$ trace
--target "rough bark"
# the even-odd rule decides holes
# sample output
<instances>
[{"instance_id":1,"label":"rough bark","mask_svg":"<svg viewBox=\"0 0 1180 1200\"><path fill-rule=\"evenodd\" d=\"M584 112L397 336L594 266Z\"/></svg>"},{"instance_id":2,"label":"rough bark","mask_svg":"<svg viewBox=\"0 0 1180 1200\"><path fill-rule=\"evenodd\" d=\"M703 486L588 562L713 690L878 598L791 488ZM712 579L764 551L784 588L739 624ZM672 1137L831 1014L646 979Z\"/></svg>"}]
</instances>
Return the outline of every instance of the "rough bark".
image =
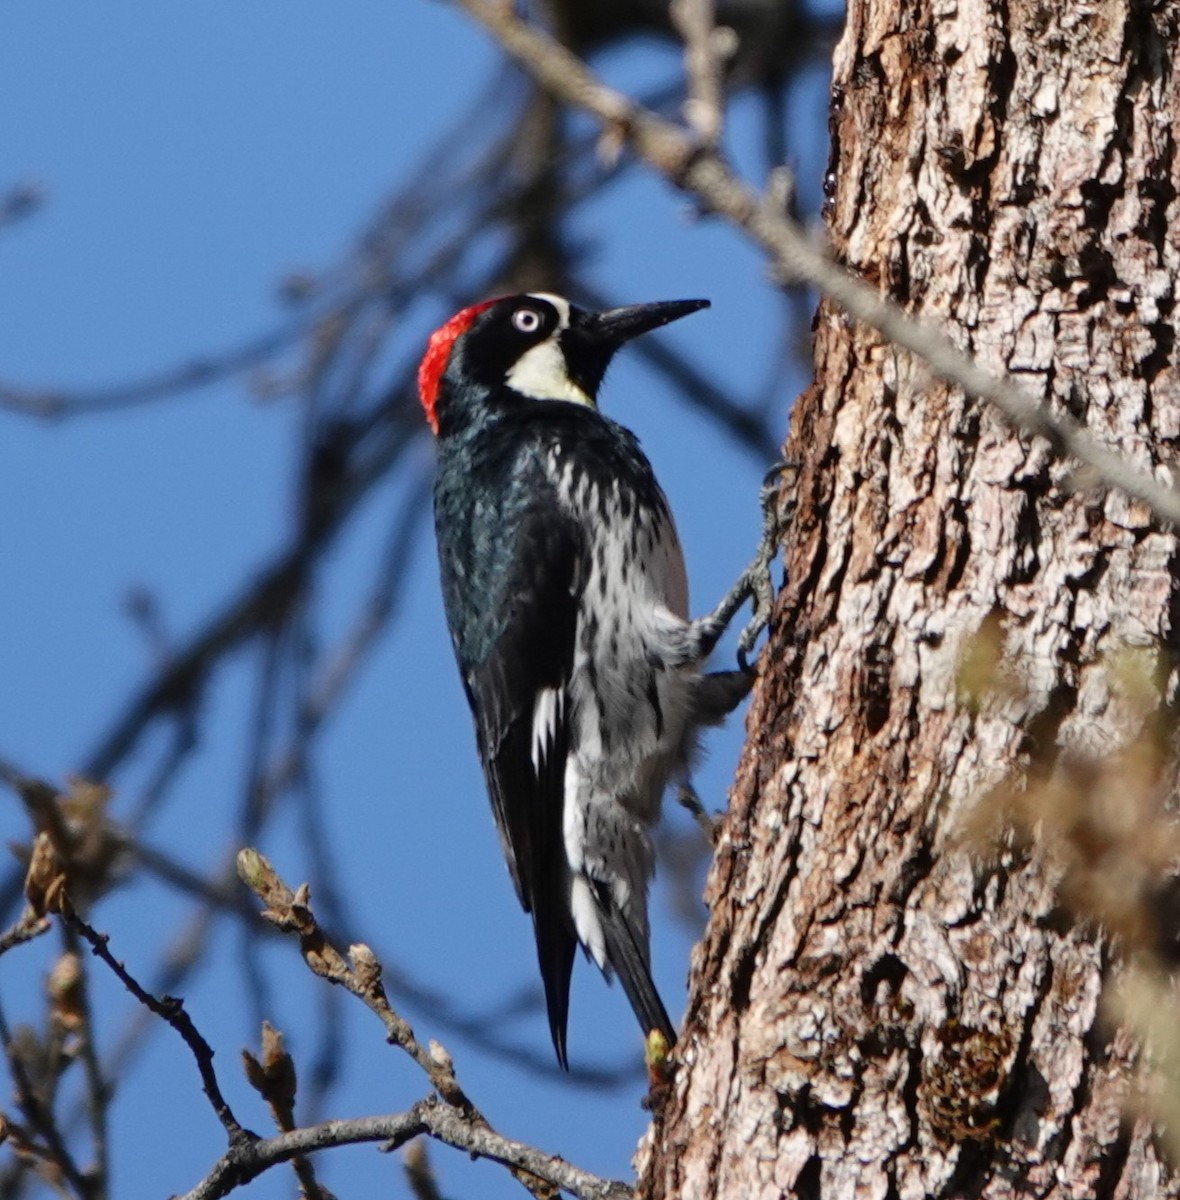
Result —
<instances>
[{"instance_id":1,"label":"rough bark","mask_svg":"<svg viewBox=\"0 0 1180 1200\"><path fill-rule=\"evenodd\" d=\"M785 539L786 585L749 720L750 735L709 883L710 929L698 949L678 1074L641 1154L641 1194L649 1197L936 1196L1149 1197L1178 1194L1148 1120L1124 1116L1137 1054L1133 1038L1100 1019L1101 990L1121 958L1095 926L1062 909L1058 863L1043 844L1007 842L990 863L961 843L962 817L988 793L1126 746L1142 732L1144 710L1120 698L1116 664L1128 647L1146 648L1175 673L1178 538L1121 495L1087 486L1040 441L1016 436L989 410L929 378L918 363L825 305L816 319L816 380L794 409L786 455L801 465L796 511ZM1125 456L1173 475L1180 429L1173 304L1180 268L1178 6L1128 0L853 0L834 66L830 233L835 254L995 369L1015 373L1048 403L1065 407ZM993 630L1010 685L975 707L961 697L962 662Z\"/></svg>"}]
</instances>

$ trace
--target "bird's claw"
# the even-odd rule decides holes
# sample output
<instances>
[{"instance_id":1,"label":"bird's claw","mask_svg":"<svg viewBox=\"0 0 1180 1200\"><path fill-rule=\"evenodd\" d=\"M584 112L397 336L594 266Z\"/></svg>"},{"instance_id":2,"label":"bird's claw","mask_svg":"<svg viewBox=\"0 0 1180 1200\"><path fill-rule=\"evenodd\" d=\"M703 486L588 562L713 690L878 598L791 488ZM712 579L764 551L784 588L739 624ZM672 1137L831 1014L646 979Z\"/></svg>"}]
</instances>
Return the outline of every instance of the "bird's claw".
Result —
<instances>
[{"instance_id":1,"label":"bird's claw","mask_svg":"<svg viewBox=\"0 0 1180 1200\"><path fill-rule=\"evenodd\" d=\"M770 569L779 549L782 533L794 504L780 505L780 478L789 472L793 475L797 470L797 464L780 461L766 474L760 492L762 515L762 535L757 554L712 613L695 622L694 655L701 659L708 656L735 615L748 599L753 601L753 615L740 634L737 653L738 664L743 671L750 672L748 656L761 632L769 623L773 607L774 592Z\"/></svg>"},{"instance_id":2,"label":"bird's claw","mask_svg":"<svg viewBox=\"0 0 1180 1200\"><path fill-rule=\"evenodd\" d=\"M710 845L715 844L717 829L717 823L706 811L695 789L690 781L684 780L677 787L677 800L690 814L702 831Z\"/></svg>"},{"instance_id":3,"label":"bird's claw","mask_svg":"<svg viewBox=\"0 0 1180 1200\"><path fill-rule=\"evenodd\" d=\"M780 505L783 476L797 474L798 464L781 459L766 473L760 491L760 503L762 514L762 537L755 557L743 573L738 586L743 591L743 600L748 597L753 603L752 615L738 638L737 661L743 671L752 670L747 659L761 633L768 626L773 610L774 592L770 568L779 550L783 530L790 516L794 504Z\"/></svg>"}]
</instances>

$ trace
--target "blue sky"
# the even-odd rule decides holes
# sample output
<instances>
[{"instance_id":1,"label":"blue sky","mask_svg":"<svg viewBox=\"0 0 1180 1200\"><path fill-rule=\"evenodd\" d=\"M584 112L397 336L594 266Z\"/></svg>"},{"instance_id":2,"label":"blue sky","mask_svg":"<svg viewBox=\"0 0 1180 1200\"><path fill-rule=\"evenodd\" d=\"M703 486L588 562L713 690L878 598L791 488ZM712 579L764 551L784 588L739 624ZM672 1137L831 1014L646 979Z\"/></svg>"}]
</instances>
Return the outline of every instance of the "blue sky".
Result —
<instances>
[{"instance_id":1,"label":"blue sky","mask_svg":"<svg viewBox=\"0 0 1180 1200\"><path fill-rule=\"evenodd\" d=\"M388 192L497 71L485 38L445 3L358 2L341 9L275 0L182 7L114 0L101 6L7 5L0 15L0 190L30 180L44 187L48 203L31 219L0 230L0 381L89 391L234 345L282 320L275 287L288 272L330 268ZM151 671L153 653L123 607L132 587L150 590L169 635L181 640L289 533L298 414L287 400L264 401L236 380L153 405L50 425L0 413L0 757L58 782L76 768L126 696ZM329 837L354 925L382 957L475 1009L537 985L531 938L500 859L440 607L431 535L418 542L404 608L333 721L317 764L329 805ZM765 354L749 352L777 336L778 306L757 256L729 231L697 219L663 184L632 173L578 210L573 233L590 247L590 278L622 301L710 296L715 308L667 331L668 339L747 396L764 385ZM696 608L713 605L755 547L760 464L674 401L633 357L613 369L602 404L639 433L673 502L687 555ZM466 1087L499 1130L608 1175L624 1176L645 1120L642 1073L607 1095L490 1058L437 1030L427 1006L404 1010L421 1037L442 1037ZM167 1195L193 1186L223 1147L188 1054L170 1030L158 1029L113 1102L114 1192L122 1197ZM249 662L240 655L214 681L195 759L146 836L198 871L214 869L231 847L251 698ZM268 1121L240 1078L238 1048L256 1041L254 1018L239 993L240 934L226 922L215 928L208 966L184 992L193 1019L215 1048L222 1082L246 1124L265 1133ZM344 1007L344 1079L323 1116L399 1111L425 1091L364 1010ZM91 913L119 956L144 978L187 921L188 907L156 883L119 889ZM576 967L570 1045L574 1063L619 1068L638 1060L638 1038L623 995L582 962ZM395 514L393 485L371 496L326 564L324 637L341 634ZM323 989L296 961L293 945L266 945L260 958L274 982L270 1018L304 1056ZM342 1195L407 1194L396 1163L369 1147L320 1156L322 1180ZM659 891L654 900L655 974L671 1010L681 1012L691 939ZM54 945L46 940L3 959L0 999L11 1022L32 1018ZM520 1193L500 1169L431 1147L444 1193L493 1198ZM741 719L708 740L709 759L697 782L710 807L720 808L740 743ZM675 57L652 44L609 59L604 68L624 86L668 78ZM135 1008L113 980L94 972L101 1049L110 1053ZM815 165L800 190L814 197L822 135L822 80L805 92L798 158ZM294 818L268 826L261 847L293 884L307 869ZM739 163L757 164L755 108L739 100L731 139ZM538 1007L507 1032L548 1056L548 1033ZM132 807L145 765L140 760L115 780L115 817ZM241 1194L256 1197L291 1195L291 1176L276 1171ZM6 840L25 836L23 814L9 796L0 827ZM425 339L427 323L396 331L407 347ZM410 464L414 475L430 469L425 437Z\"/></svg>"}]
</instances>

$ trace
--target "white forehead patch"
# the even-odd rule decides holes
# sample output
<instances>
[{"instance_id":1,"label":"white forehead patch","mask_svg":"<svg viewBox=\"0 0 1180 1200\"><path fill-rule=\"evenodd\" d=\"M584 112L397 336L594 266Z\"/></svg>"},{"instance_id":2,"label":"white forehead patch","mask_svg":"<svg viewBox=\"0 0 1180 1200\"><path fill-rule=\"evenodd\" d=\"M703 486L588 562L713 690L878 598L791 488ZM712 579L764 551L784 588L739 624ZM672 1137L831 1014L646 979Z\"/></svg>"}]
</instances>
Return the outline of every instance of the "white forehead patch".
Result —
<instances>
[{"instance_id":1,"label":"white forehead patch","mask_svg":"<svg viewBox=\"0 0 1180 1200\"><path fill-rule=\"evenodd\" d=\"M558 329L568 328L570 322L571 308L569 301L562 297L555 294L545 293L530 293L529 297L547 302L558 312Z\"/></svg>"},{"instance_id":2,"label":"white forehead patch","mask_svg":"<svg viewBox=\"0 0 1180 1200\"><path fill-rule=\"evenodd\" d=\"M568 327L570 319L570 303L562 297L546 293L533 293L533 297L551 304L558 313L558 328L551 336L526 351L509 370L506 379L507 384L520 394L537 400L558 400L576 403L595 408L595 400L569 378L566 362L558 341L560 331Z\"/></svg>"}]
</instances>

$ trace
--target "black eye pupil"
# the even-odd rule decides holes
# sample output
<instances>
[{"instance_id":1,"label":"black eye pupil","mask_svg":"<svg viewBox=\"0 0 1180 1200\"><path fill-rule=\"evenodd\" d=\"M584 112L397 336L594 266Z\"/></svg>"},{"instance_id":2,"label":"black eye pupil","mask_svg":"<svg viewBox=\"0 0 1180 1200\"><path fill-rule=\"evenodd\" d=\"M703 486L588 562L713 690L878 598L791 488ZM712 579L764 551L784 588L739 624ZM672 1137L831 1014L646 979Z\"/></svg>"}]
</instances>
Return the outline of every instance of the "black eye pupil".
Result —
<instances>
[{"instance_id":1,"label":"black eye pupil","mask_svg":"<svg viewBox=\"0 0 1180 1200\"><path fill-rule=\"evenodd\" d=\"M540 315L535 310L524 309L517 312L514 316L514 323L519 330L528 333L534 332L539 328L541 321Z\"/></svg>"}]
</instances>

